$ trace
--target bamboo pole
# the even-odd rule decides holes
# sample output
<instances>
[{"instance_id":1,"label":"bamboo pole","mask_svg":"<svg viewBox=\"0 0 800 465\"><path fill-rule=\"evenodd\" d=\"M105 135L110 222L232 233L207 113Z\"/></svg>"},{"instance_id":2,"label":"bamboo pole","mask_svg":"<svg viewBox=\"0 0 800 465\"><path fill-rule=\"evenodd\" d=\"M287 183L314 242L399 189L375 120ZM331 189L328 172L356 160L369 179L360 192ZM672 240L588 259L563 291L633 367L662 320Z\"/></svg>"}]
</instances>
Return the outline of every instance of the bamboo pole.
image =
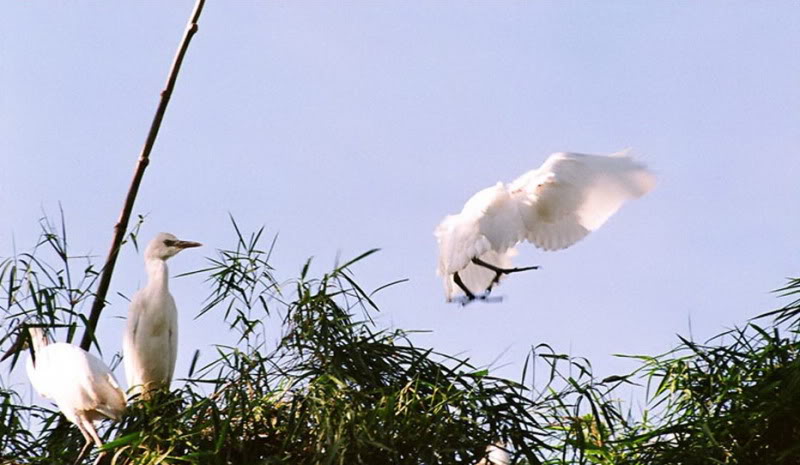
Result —
<instances>
[{"instance_id":1,"label":"bamboo pole","mask_svg":"<svg viewBox=\"0 0 800 465\"><path fill-rule=\"evenodd\" d=\"M167 106L169 102L185 55L191 40L198 29L198 21L206 0L197 0L192 14L169 73L166 86L160 95L160 101L135 169L134 175L126 197L122 211L118 220L114 227L114 234L111 246L101 275L96 294L81 342L81 348L88 351L95 340L94 334L100 315L106 304L106 298L121 244L126 233L130 217L144 172L149 163L149 157L157 137Z\"/></svg>"}]
</instances>

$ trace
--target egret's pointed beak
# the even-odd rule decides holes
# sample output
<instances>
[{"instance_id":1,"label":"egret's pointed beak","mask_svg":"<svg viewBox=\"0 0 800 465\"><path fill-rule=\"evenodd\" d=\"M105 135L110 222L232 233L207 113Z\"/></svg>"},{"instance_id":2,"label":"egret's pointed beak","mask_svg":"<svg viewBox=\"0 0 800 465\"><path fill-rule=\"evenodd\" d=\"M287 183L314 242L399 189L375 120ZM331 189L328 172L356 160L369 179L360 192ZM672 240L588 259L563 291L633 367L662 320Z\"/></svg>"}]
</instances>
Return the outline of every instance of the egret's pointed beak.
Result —
<instances>
[{"instance_id":1,"label":"egret's pointed beak","mask_svg":"<svg viewBox=\"0 0 800 465\"><path fill-rule=\"evenodd\" d=\"M198 247L204 245L198 242L180 240L175 242L174 246L180 249L182 249Z\"/></svg>"},{"instance_id":2,"label":"egret's pointed beak","mask_svg":"<svg viewBox=\"0 0 800 465\"><path fill-rule=\"evenodd\" d=\"M0 358L0 362L2 362L14 355L23 350L26 339L23 331L19 333L16 340L9 350L4 354L2 358Z\"/></svg>"}]
</instances>

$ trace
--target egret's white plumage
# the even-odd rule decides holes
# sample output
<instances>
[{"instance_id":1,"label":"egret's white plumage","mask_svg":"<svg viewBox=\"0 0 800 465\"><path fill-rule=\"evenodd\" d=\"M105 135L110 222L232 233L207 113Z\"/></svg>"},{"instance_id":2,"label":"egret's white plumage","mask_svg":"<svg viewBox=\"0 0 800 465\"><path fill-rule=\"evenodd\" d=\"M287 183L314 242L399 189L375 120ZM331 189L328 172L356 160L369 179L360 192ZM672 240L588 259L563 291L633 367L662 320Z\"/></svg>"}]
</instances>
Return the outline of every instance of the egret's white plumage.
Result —
<instances>
[{"instance_id":1,"label":"egret's white plumage","mask_svg":"<svg viewBox=\"0 0 800 465\"><path fill-rule=\"evenodd\" d=\"M174 299L169 291L167 260L185 248L201 246L198 242L182 241L168 233L160 233L149 243L144 256L146 270L148 275L148 284L134 295L130 303L127 324L123 339L124 364L130 395L139 394L147 395L150 391L164 387L168 388L174 372L177 355L178 327L177 320L177 309Z\"/></svg>"},{"instance_id":2,"label":"egret's white plumage","mask_svg":"<svg viewBox=\"0 0 800 465\"><path fill-rule=\"evenodd\" d=\"M480 461L475 465L509 465L511 462L511 458L503 443L492 444L486 447L486 457Z\"/></svg>"},{"instance_id":3,"label":"egret's white plumage","mask_svg":"<svg viewBox=\"0 0 800 465\"><path fill-rule=\"evenodd\" d=\"M528 172L509 184L500 183L480 191L467 201L461 213L445 217L435 231L439 247L438 275L443 276L448 301L461 290L454 281L454 274L458 273L465 286L475 293L489 288L497 273L472 262L474 257L501 268L511 267L511 259L516 253L514 246L521 241L527 241L546 251L559 250L570 246L598 228L628 200L641 197L655 186L655 176L623 151L609 156L568 153L554 153L539 168Z\"/></svg>"},{"instance_id":4,"label":"egret's white plumage","mask_svg":"<svg viewBox=\"0 0 800 465\"><path fill-rule=\"evenodd\" d=\"M119 420L124 412L126 404L124 394L110 370L100 359L78 347L67 343L51 343L41 328L28 328L32 341L32 355L27 361L27 372L32 385L41 396L53 400L68 420L77 425L87 442L84 451L93 441L99 448L102 444L93 423L104 418Z\"/></svg>"}]
</instances>

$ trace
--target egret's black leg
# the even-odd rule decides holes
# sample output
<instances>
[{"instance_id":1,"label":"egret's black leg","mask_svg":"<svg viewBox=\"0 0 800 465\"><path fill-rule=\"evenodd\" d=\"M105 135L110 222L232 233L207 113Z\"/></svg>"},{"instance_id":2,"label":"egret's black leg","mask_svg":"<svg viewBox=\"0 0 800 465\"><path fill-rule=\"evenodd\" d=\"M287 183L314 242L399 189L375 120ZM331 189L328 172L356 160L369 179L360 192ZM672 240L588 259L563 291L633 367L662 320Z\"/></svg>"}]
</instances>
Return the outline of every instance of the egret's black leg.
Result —
<instances>
[{"instance_id":1,"label":"egret's black leg","mask_svg":"<svg viewBox=\"0 0 800 465\"><path fill-rule=\"evenodd\" d=\"M525 271L538 269L540 266L534 266L510 268L501 268L494 265L486 262L476 257L472 259L473 263L491 270L495 272L496 274L494 278L488 287L486 292L491 292L493 286L499 282L500 278L503 274L508 274Z\"/></svg>"},{"instance_id":2,"label":"egret's black leg","mask_svg":"<svg viewBox=\"0 0 800 465\"><path fill-rule=\"evenodd\" d=\"M489 269L499 274L509 274L511 273L525 271L538 269L540 266L534 266L511 268L501 268L494 265L486 262L478 258L473 258L472 262L478 265Z\"/></svg>"},{"instance_id":3,"label":"egret's black leg","mask_svg":"<svg viewBox=\"0 0 800 465\"><path fill-rule=\"evenodd\" d=\"M475 294L471 292L463 282L457 271L455 272L453 278L454 281L465 294L467 298L467 302L470 302L476 298Z\"/></svg>"}]
</instances>

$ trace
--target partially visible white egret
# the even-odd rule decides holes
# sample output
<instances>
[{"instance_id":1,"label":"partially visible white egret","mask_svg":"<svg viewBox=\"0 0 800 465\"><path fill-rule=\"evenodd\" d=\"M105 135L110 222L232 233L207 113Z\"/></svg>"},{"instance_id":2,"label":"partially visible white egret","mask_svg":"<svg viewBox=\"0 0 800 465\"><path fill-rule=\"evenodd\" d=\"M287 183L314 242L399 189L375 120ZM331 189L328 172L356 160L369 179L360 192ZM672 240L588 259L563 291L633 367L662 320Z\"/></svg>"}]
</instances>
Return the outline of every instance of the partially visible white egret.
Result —
<instances>
[{"instance_id":1,"label":"partially visible white egret","mask_svg":"<svg viewBox=\"0 0 800 465\"><path fill-rule=\"evenodd\" d=\"M538 268L534 267L511 268L511 258L516 254L515 245L525 240L546 251L559 250L570 246L598 228L628 200L641 197L655 186L655 176L623 151L609 156L569 153L554 153L539 168L528 172L509 184L499 182L494 186L481 190L467 201L461 213L445 217L434 232L439 246L438 274L443 276L447 300L451 302L456 294L463 293L462 304L477 299L485 299L503 275Z\"/></svg>"},{"instance_id":2,"label":"partially visible white egret","mask_svg":"<svg viewBox=\"0 0 800 465\"><path fill-rule=\"evenodd\" d=\"M504 444L500 442L486 447L486 457L480 461L475 465L509 465L511 462L511 457Z\"/></svg>"},{"instance_id":3,"label":"partially visible white egret","mask_svg":"<svg viewBox=\"0 0 800 465\"><path fill-rule=\"evenodd\" d=\"M134 295L130 304L126 330L123 339L124 364L129 390L129 397L139 393L146 397L150 391L169 386L174 372L177 355L178 328L177 321L178 316L174 299L169 291L167 260L186 248L199 247L200 243L180 240L170 233L159 233L147 246L144 257L145 265L148 276L148 284Z\"/></svg>"},{"instance_id":4,"label":"partially visible white egret","mask_svg":"<svg viewBox=\"0 0 800 465\"><path fill-rule=\"evenodd\" d=\"M65 343L52 343L41 328L29 326L28 331L32 342L30 346L31 355L27 362L27 373L33 387L41 396L54 401L65 417L79 428L86 441L75 463L79 462L93 442L99 449L103 445L93 423L106 418L118 421L126 409L125 395L108 367L97 357L74 345Z\"/></svg>"}]
</instances>

